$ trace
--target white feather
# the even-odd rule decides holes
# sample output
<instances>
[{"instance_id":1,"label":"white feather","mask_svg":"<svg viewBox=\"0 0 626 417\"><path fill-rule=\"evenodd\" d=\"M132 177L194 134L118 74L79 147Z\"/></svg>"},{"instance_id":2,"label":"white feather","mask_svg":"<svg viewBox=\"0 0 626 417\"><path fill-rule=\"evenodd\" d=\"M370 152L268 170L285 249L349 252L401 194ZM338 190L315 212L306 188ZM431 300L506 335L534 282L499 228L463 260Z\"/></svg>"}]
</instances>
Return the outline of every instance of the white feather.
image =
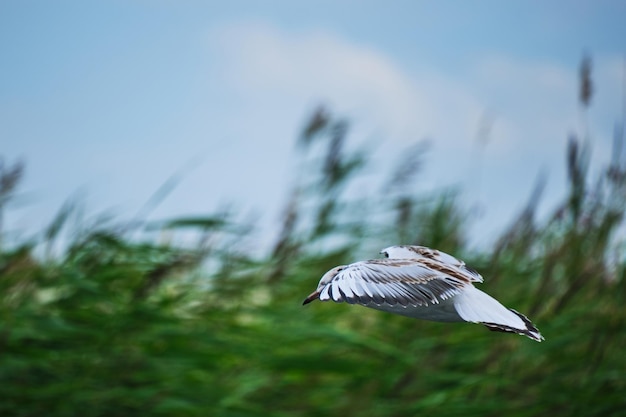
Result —
<instances>
[{"instance_id":1,"label":"white feather","mask_svg":"<svg viewBox=\"0 0 626 417\"><path fill-rule=\"evenodd\" d=\"M501 324L521 330L526 328L524 322L515 314L489 295L472 286L466 289L454 298L454 305L460 317L464 320L469 322L478 323L484 322Z\"/></svg>"}]
</instances>

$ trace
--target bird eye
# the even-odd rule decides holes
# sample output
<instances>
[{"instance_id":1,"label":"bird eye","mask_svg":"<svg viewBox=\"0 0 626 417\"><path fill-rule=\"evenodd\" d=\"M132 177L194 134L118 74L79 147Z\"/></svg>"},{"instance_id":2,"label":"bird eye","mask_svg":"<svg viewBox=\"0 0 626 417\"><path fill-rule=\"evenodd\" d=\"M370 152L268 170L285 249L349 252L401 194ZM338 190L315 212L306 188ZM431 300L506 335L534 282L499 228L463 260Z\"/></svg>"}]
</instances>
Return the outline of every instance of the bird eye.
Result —
<instances>
[{"instance_id":1,"label":"bird eye","mask_svg":"<svg viewBox=\"0 0 626 417\"><path fill-rule=\"evenodd\" d=\"M384 258L389 258L389 256L388 252L384 251L386 252L383 252L383 255L386 257Z\"/></svg>"}]
</instances>

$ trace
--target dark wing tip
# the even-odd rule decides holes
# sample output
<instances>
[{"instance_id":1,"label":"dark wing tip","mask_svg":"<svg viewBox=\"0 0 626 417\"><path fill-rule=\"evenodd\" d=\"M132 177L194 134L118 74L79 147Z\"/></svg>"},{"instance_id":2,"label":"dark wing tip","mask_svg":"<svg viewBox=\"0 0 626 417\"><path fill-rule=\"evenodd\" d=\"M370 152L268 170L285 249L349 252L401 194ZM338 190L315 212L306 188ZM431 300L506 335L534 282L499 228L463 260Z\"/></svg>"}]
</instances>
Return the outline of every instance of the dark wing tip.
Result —
<instances>
[{"instance_id":1,"label":"dark wing tip","mask_svg":"<svg viewBox=\"0 0 626 417\"><path fill-rule=\"evenodd\" d=\"M513 309L508 309L521 318L525 325L526 329L521 329L515 328L505 325L495 323L481 322L481 324L485 325L488 329L492 331L505 332L516 333L527 337L538 342L545 340L537 328L527 317Z\"/></svg>"}]
</instances>

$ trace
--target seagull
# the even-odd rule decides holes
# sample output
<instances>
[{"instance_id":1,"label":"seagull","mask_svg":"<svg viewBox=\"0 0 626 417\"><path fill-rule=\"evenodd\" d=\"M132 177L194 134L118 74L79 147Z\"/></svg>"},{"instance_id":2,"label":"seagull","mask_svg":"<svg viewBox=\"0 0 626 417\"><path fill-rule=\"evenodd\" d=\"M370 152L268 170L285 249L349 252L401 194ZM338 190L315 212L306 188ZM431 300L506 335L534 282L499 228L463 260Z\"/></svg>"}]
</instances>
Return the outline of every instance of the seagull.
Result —
<instances>
[{"instance_id":1,"label":"seagull","mask_svg":"<svg viewBox=\"0 0 626 417\"><path fill-rule=\"evenodd\" d=\"M323 275L316 290L304 300L303 306L317 299L324 301L345 302L414 318L440 322L462 322L479 323L494 331L517 333L539 342L545 340L534 324L524 315L512 309L507 308L494 298L478 289L472 283L483 283L483 277L476 271L466 266L465 263L446 253L422 246L403 245L385 248L380 252L387 259L373 259L335 267Z\"/></svg>"}]
</instances>

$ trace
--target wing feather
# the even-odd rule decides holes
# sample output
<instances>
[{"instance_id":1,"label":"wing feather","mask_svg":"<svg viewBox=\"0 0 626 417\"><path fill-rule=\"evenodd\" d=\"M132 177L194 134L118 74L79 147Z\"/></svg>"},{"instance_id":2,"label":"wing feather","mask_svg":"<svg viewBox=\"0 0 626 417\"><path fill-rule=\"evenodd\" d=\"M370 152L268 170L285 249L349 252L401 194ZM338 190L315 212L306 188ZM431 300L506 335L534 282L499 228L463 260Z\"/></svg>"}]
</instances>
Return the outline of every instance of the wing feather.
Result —
<instances>
[{"instance_id":1,"label":"wing feather","mask_svg":"<svg viewBox=\"0 0 626 417\"><path fill-rule=\"evenodd\" d=\"M365 293L361 286L359 284L359 280L352 275L354 274L348 274L347 280L348 284L349 285L351 290L355 296L355 298L360 299Z\"/></svg>"},{"instance_id":2,"label":"wing feather","mask_svg":"<svg viewBox=\"0 0 626 417\"><path fill-rule=\"evenodd\" d=\"M442 251L422 246L403 245L387 248L386 250L390 259L411 259L420 260L425 263L434 268L441 268L447 270L452 270L456 273L463 276L472 282L483 282L482 276L475 270L469 267L462 261Z\"/></svg>"},{"instance_id":3,"label":"wing feather","mask_svg":"<svg viewBox=\"0 0 626 417\"><path fill-rule=\"evenodd\" d=\"M465 286L470 285L470 280L463 276L450 271L434 268L418 259L379 259L369 261L357 262L347 266L337 273L320 291L320 301L331 299L336 302L343 302L365 304L415 306L426 306L436 304L455 295Z\"/></svg>"},{"instance_id":4,"label":"wing feather","mask_svg":"<svg viewBox=\"0 0 626 417\"><path fill-rule=\"evenodd\" d=\"M354 303L354 299L353 294L347 284L346 280L344 280L341 284L337 286L338 291L335 292L336 298L333 300L338 301L345 301L349 303Z\"/></svg>"},{"instance_id":5,"label":"wing feather","mask_svg":"<svg viewBox=\"0 0 626 417\"><path fill-rule=\"evenodd\" d=\"M322 301L326 301L330 299L331 299L330 290L331 292L332 286L333 285L328 285L324 286L320 293L319 298Z\"/></svg>"}]
</instances>

